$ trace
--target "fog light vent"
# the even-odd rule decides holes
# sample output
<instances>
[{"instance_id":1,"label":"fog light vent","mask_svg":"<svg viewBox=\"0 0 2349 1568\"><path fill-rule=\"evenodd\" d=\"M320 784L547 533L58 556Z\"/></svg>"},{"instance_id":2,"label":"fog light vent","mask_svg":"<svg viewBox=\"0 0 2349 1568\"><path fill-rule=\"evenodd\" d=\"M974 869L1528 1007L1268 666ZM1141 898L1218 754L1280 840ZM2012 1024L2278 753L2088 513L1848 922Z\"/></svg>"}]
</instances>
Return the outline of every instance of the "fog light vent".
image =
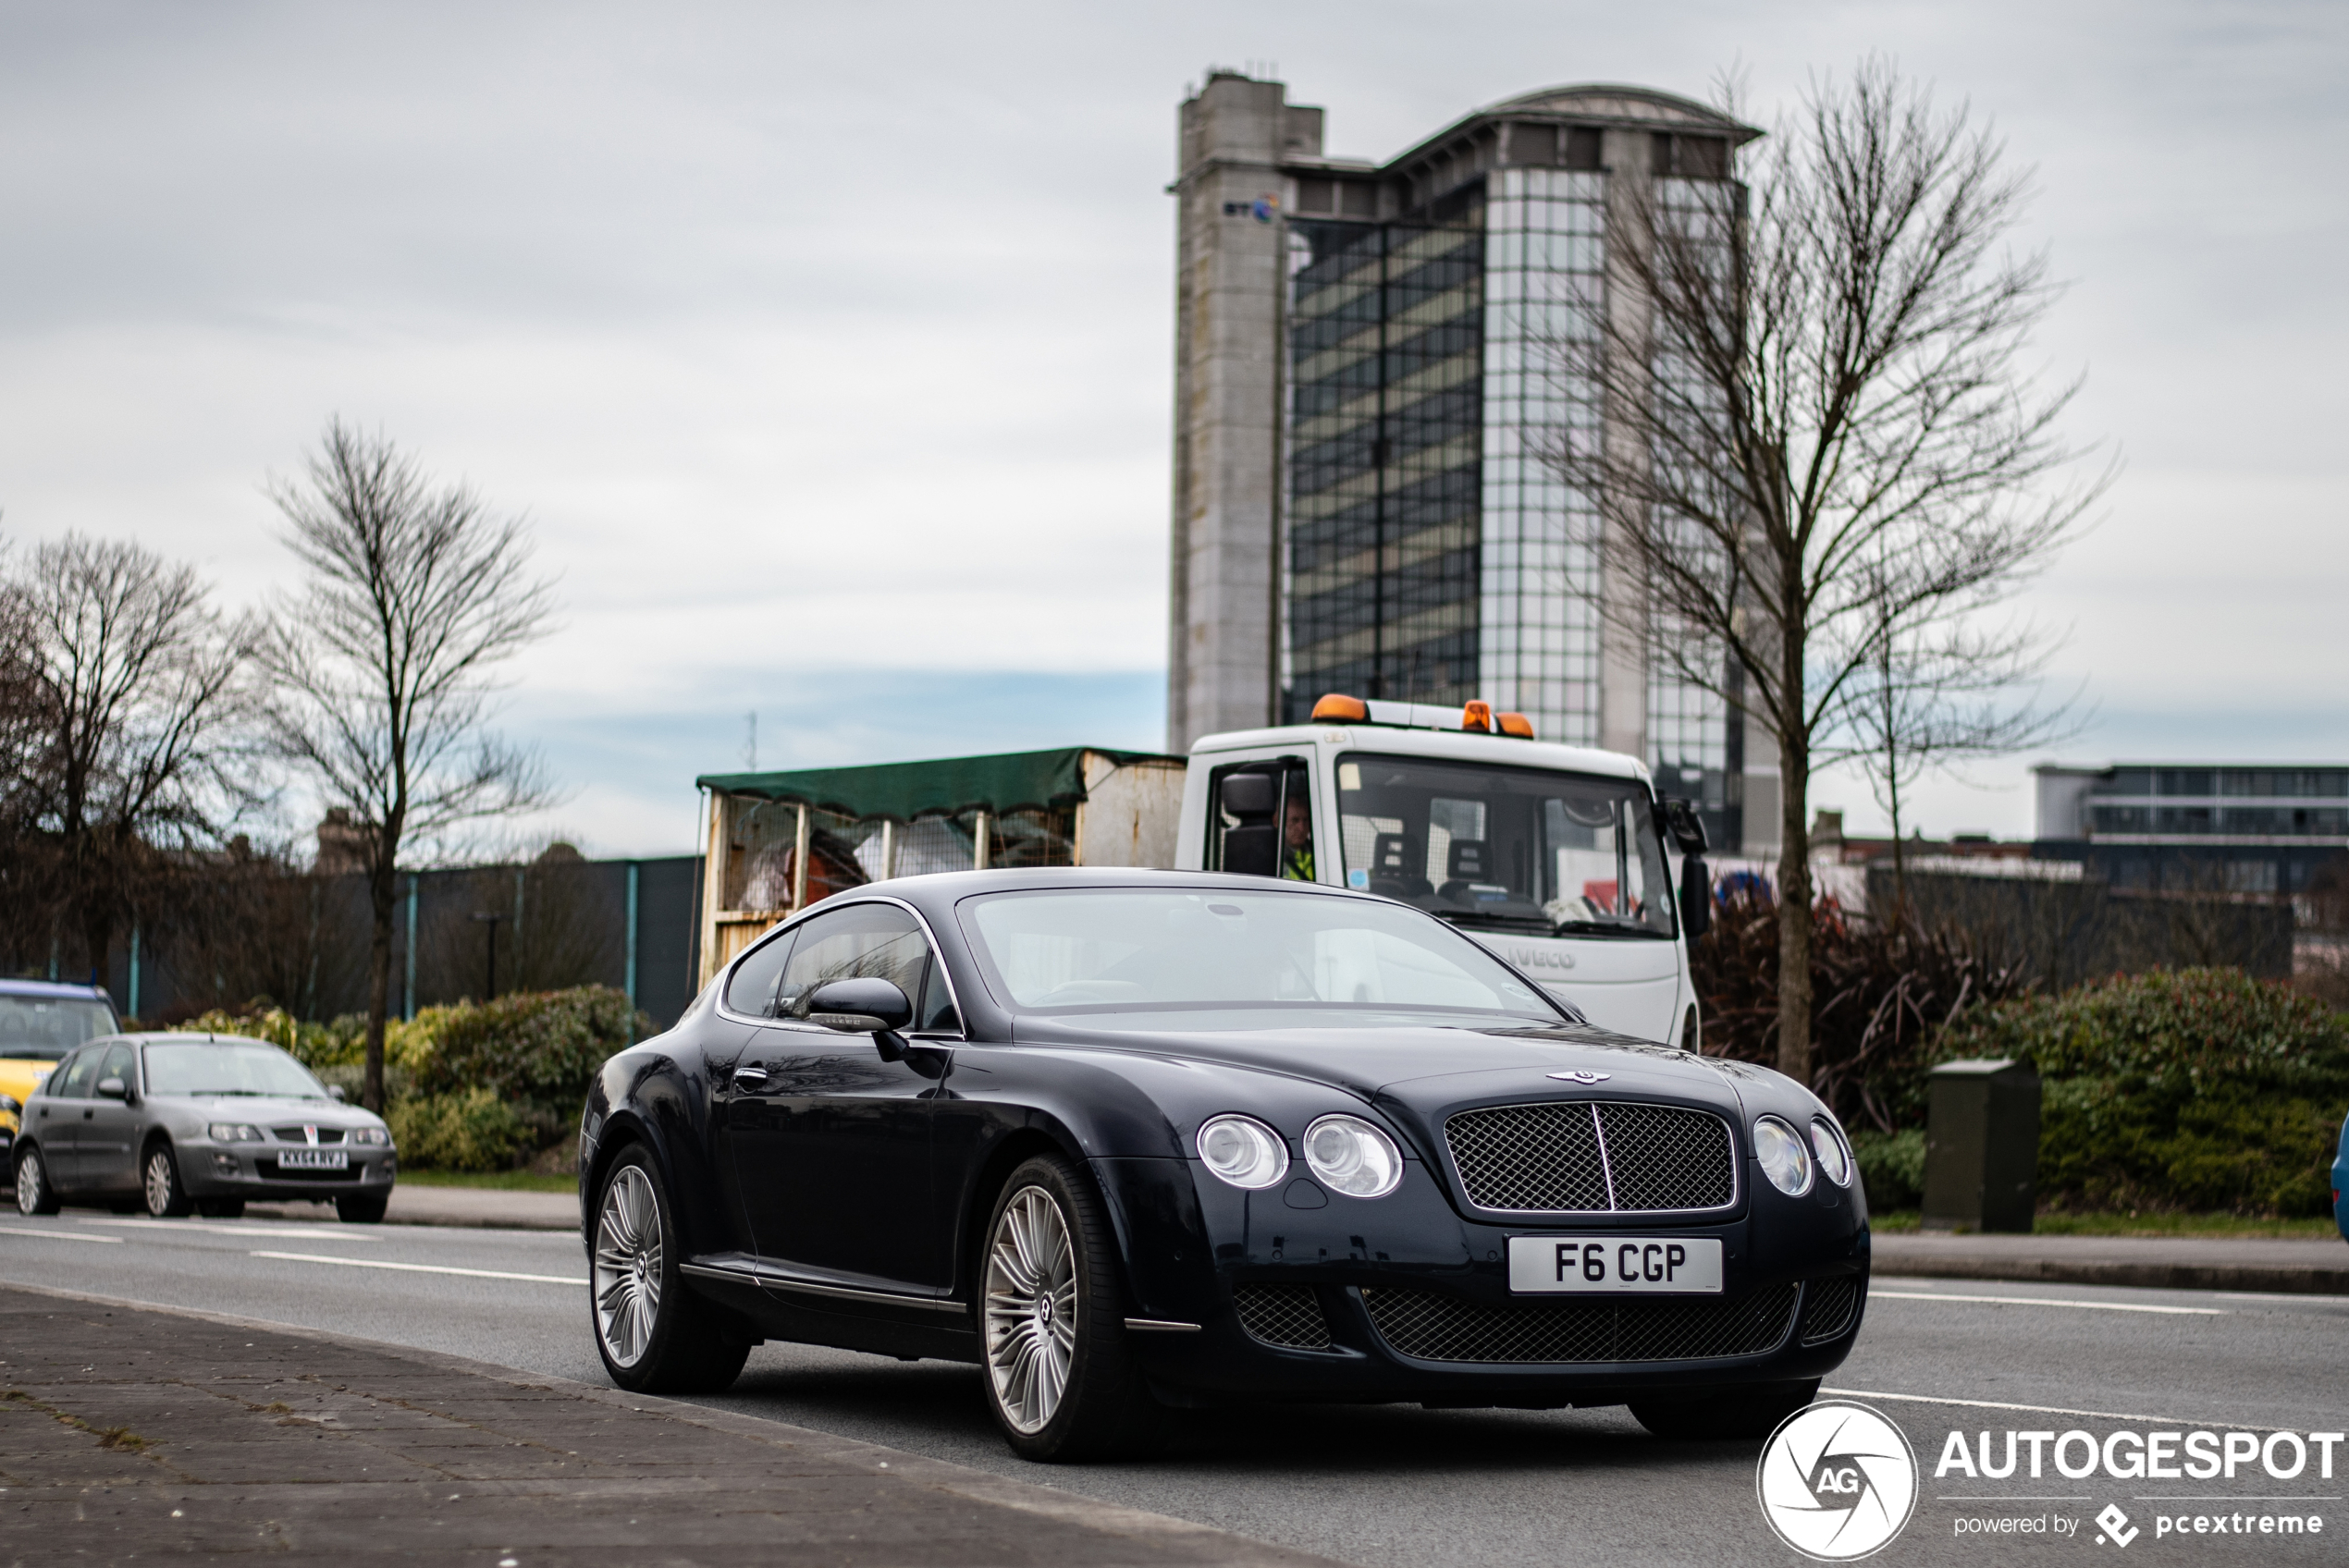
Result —
<instances>
[{"instance_id":1,"label":"fog light vent","mask_svg":"<svg viewBox=\"0 0 2349 1568\"><path fill-rule=\"evenodd\" d=\"M1326 1320L1316 1293L1311 1288L1244 1284L1235 1291L1235 1303L1243 1326L1250 1337L1265 1343L1286 1348L1322 1350L1330 1348L1331 1340Z\"/></svg>"},{"instance_id":2,"label":"fog light vent","mask_svg":"<svg viewBox=\"0 0 2349 1568\"><path fill-rule=\"evenodd\" d=\"M1834 1339L1848 1331L1864 1298L1864 1281L1860 1276L1843 1276L1807 1282L1804 1288L1805 1299L1802 1342L1808 1345Z\"/></svg>"}]
</instances>

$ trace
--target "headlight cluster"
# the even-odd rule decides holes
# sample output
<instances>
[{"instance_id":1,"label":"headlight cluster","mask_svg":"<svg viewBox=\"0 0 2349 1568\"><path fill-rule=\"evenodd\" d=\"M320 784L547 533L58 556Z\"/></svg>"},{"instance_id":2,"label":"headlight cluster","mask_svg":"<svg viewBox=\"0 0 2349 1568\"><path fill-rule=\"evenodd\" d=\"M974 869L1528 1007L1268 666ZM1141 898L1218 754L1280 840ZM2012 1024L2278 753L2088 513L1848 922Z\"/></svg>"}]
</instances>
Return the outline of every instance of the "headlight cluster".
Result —
<instances>
[{"instance_id":1,"label":"headlight cluster","mask_svg":"<svg viewBox=\"0 0 2349 1568\"><path fill-rule=\"evenodd\" d=\"M1201 1125L1197 1142L1200 1158L1218 1177L1233 1185L1252 1190L1270 1187L1281 1180L1289 1167L1285 1142L1271 1129L1247 1117L1226 1115L1214 1118Z\"/></svg>"},{"instance_id":2,"label":"headlight cluster","mask_svg":"<svg viewBox=\"0 0 2349 1568\"><path fill-rule=\"evenodd\" d=\"M1811 1126L1811 1137L1820 1169L1838 1187L1849 1187L1854 1173L1852 1158L1838 1127L1826 1117L1814 1117Z\"/></svg>"},{"instance_id":3,"label":"headlight cluster","mask_svg":"<svg viewBox=\"0 0 2349 1568\"><path fill-rule=\"evenodd\" d=\"M1753 1128L1755 1154L1766 1177L1780 1192L1798 1197L1811 1189L1814 1173L1812 1158L1802 1138L1788 1123L1775 1117L1765 1116L1757 1120Z\"/></svg>"},{"instance_id":4,"label":"headlight cluster","mask_svg":"<svg viewBox=\"0 0 2349 1568\"><path fill-rule=\"evenodd\" d=\"M1401 1154L1389 1137L1368 1121L1348 1115L1329 1115L1309 1125L1302 1142L1307 1166L1324 1184L1346 1195L1373 1199L1393 1192L1400 1182L1404 1168ZM1257 1191L1277 1184L1289 1171L1287 1142L1274 1129L1244 1115L1223 1115L1202 1123L1197 1142L1200 1158L1218 1178L1235 1186Z\"/></svg>"},{"instance_id":5,"label":"headlight cluster","mask_svg":"<svg viewBox=\"0 0 2349 1568\"><path fill-rule=\"evenodd\" d=\"M209 1124L207 1131L209 1137L216 1143L264 1142L264 1134L258 1127L248 1124L236 1124L217 1122Z\"/></svg>"},{"instance_id":6,"label":"headlight cluster","mask_svg":"<svg viewBox=\"0 0 2349 1568\"><path fill-rule=\"evenodd\" d=\"M387 1130L381 1127L363 1127L352 1131L347 1134L349 1142L355 1145L376 1146L387 1146L391 1141Z\"/></svg>"}]
</instances>

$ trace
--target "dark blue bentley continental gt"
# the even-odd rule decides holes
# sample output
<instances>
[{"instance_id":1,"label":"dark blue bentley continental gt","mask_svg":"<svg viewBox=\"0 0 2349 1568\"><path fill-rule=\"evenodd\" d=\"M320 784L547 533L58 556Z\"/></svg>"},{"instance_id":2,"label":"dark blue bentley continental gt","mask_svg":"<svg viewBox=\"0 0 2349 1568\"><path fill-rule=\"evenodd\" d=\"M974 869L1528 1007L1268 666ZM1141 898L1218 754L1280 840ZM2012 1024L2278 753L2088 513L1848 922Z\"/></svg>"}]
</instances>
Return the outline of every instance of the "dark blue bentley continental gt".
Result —
<instances>
[{"instance_id":1,"label":"dark blue bentley continental gt","mask_svg":"<svg viewBox=\"0 0 2349 1568\"><path fill-rule=\"evenodd\" d=\"M818 903L735 958L672 1030L609 1060L584 1112L581 1170L595 1335L612 1378L640 1391L720 1390L765 1338L981 1364L992 1411L1015 1451L1039 1461L1101 1455L1147 1443L1168 1408L1277 1400L1528 1407L1623 1404L1660 1436L1758 1435L1804 1402L1850 1351L1864 1308L1870 1229L1845 1135L1820 1100L1777 1073L1598 1032L1456 928L1404 904L1330 888L1202 874L1066 869L948 874L865 886Z\"/></svg>"}]
</instances>

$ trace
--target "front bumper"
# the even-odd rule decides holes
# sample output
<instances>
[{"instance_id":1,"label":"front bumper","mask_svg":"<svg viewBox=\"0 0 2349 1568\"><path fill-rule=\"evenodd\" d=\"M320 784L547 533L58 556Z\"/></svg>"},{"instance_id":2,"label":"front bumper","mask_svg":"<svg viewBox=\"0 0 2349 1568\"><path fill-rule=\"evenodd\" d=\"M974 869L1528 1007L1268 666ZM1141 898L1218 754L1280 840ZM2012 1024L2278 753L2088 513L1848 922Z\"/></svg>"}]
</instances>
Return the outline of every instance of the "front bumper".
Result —
<instances>
[{"instance_id":1,"label":"front bumper","mask_svg":"<svg viewBox=\"0 0 2349 1568\"><path fill-rule=\"evenodd\" d=\"M1818 1378L1846 1359L1863 1317L1870 1234L1855 1194L1831 1188L1795 1199L1753 1191L1737 1210L1702 1224L1601 1217L1571 1224L1489 1224L1464 1219L1416 1162L1401 1189L1384 1199L1362 1201L1287 1187L1244 1194L1173 1159L1103 1159L1093 1164L1118 1219L1138 1318L1199 1326L1196 1330L1135 1331L1128 1341L1162 1393L1180 1403L1272 1399L1547 1406L1613 1403L1672 1390ZM1724 1288L1719 1296L1557 1297L1511 1294L1505 1262L1510 1236L1608 1234L1717 1238L1724 1245ZM1302 1339L1326 1334L1326 1348L1266 1342L1267 1295L1309 1324ZM1531 1345L1543 1360L1489 1360ZM1249 1292L1253 1333L1238 1305Z\"/></svg>"},{"instance_id":2,"label":"front bumper","mask_svg":"<svg viewBox=\"0 0 2349 1568\"><path fill-rule=\"evenodd\" d=\"M256 1201L319 1200L358 1193L388 1191L397 1177L397 1150L384 1147L350 1148L350 1168L343 1171L289 1171L277 1167L277 1151L272 1145L191 1144L180 1148L178 1161L182 1184L192 1197L235 1197Z\"/></svg>"}]
</instances>

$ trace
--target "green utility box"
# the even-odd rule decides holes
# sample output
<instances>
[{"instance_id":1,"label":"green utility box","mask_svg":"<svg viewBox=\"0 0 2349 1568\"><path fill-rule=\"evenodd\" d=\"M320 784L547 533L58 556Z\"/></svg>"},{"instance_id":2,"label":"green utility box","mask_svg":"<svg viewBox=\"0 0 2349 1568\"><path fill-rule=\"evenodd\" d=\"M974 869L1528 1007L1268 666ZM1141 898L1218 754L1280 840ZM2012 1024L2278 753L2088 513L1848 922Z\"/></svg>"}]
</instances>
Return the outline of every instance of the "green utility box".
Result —
<instances>
[{"instance_id":1,"label":"green utility box","mask_svg":"<svg viewBox=\"0 0 2349 1568\"><path fill-rule=\"evenodd\" d=\"M1945 1063L1929 1072L1929 1114L1921 1224L1925 1230L2030 1232L2035 1207L2035 1170L2040 1133L2041 1083L2026 1065L2009 1060L1973 1060Z\"/></svg>"}]
</instances>

